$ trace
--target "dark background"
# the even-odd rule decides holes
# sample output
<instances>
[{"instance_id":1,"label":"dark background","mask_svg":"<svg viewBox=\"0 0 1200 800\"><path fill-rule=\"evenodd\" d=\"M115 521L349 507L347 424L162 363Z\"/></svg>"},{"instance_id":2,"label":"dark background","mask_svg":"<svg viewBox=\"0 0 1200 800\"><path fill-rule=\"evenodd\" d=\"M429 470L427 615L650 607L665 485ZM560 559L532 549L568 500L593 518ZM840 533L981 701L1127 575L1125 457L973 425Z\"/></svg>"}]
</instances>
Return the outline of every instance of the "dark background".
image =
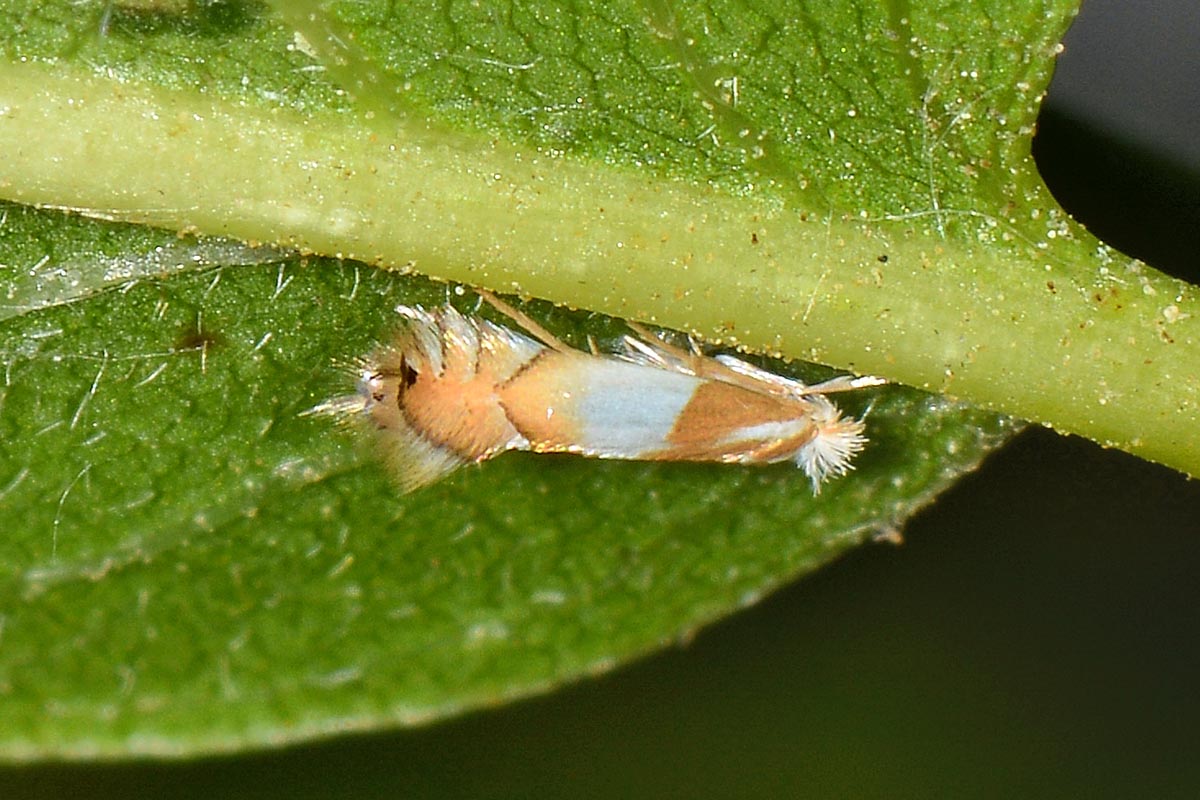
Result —
<instances>
[{"instance_id":1,"label":"dark background","mask_svg":"<svg viewBox=\"0 0 1200 800\"><path fill-rule=\"evenodd\" d=\"M903 546L871 545L705 632L684 647L545 697L414 731L348 738L275 753L177 764L51 765L0 770L0 795L7 798L85 795L231 797L795 797L1198 797L1200 785L1200 483L1083 441L1032 429L907 526ZM1059 200L1102 239L1192 282L1200 282L1200 8L1196 0L1087 0L1060 63L1034 149L1043 171Z\"/></svg>"}]
</instances>

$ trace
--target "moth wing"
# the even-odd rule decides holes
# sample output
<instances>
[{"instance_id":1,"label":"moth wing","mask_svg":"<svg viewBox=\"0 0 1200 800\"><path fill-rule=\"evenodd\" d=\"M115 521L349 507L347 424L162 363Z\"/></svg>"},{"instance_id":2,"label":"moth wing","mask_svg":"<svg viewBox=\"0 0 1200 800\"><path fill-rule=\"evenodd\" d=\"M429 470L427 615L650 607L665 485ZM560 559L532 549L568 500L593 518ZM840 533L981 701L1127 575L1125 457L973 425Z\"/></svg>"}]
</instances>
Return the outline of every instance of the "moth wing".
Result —
<instances>
[{"instance_id":1,"label":"moth wing","mask_svg":"<svg viewBox=\"0 0 1200 800\"><path fill-rule=\"evenodd\" d=\"M467 462L456 454L444 448L434 446L410 428L405 427L400 429L387 431L371 430L377 448L398 488L405 493L436 482Z\"/></svg>"}]
</instances>

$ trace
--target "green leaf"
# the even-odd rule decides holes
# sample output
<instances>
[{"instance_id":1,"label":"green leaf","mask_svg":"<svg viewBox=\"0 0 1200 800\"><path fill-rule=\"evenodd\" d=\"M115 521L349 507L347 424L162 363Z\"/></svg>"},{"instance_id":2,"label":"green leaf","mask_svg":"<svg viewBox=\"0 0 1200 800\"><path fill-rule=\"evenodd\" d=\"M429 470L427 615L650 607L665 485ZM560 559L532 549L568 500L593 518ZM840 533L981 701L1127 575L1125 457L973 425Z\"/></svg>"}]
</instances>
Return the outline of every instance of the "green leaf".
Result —
<instances>
[{"instance_id":1,"label":"green leaf","mask_svg":"<svg viewBox=\"0 0 1200 800\"><path fill-rule=\"evenodd\" d=\"M1071 3L954 3L907 5L841 2L786 7L629 5L428 6L239 3L0 3L5 58L0 63L0 196L95 216L355 258L645 319L953 392L1189 466L1178 435L1195 421L1194 304L1186 288L1106 251L1058 213L1028 161L1028 131ZM1006 434L1005 420L898 386L846 399L851 413L870 411L871 444L855 473L813 498L795 469L592 462L569 457L508 456L403 498L353 436L300 413L345 388L344 364L386 333L395 304L444 302L444 287L350 262L292 257L10 205L0 241L9 315L0 328L6 376L0 407L0 512L10 533L0 546L0 738L8 756L205 752L430 719L553 686L659 648L905 519ZM618 335L619 323L538 307L537 316L573 342ZM1134 409L1153 420L1145 432L1127 427ZM1130 349L1119 356L1098 345L1119 335Z\"/></svg>"},{"instance_id":2,"label":"green leaf","mask_svg":"<svg viewBox=\"0 0 1200 800\"><path fill-rule=\"evenodd\" d=\"M358 266L318 263L229 269L163 281L147 280L86 302L25 316L0 339L8 374L4 411L3 511L10 533L3 542L5 626L0 674L8 755L162 752L225 749L395 722L414 723L593 672L677 638L904 518L1003 433L1004 422L914 393L893 388L877 396L871 418L875 438L854 479L832 483L816 503L795 468L733 469L717 465L598 463L572 457L511 456L399 498L376 463L361 454L352 436L299 414L344 383L328 356L364 353L396 301L438 303L442 288Z\"/></svg>"}]
</instances>

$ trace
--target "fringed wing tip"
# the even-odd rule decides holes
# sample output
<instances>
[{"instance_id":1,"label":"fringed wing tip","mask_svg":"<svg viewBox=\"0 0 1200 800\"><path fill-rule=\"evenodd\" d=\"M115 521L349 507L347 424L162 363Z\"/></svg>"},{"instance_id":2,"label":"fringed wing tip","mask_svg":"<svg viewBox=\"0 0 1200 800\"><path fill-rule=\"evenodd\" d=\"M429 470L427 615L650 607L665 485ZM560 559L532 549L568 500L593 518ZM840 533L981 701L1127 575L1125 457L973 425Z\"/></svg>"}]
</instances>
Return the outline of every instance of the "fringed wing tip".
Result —
<instances>
[{"instance_id":1,"label":"fringed wing tip","mask_svg":"<svg viewBox=\"0 0 1200 800\"><path fill-rule=\"evenodd\" d=\"M797 454L796 462L812 482L814 494L819 494L823 482L829 478L843 475L854 468L852 458L863 449L867 442L862 421L855 419L834 419L821 425L813 439L803 446Z\"/></svg>"}]
</instances>

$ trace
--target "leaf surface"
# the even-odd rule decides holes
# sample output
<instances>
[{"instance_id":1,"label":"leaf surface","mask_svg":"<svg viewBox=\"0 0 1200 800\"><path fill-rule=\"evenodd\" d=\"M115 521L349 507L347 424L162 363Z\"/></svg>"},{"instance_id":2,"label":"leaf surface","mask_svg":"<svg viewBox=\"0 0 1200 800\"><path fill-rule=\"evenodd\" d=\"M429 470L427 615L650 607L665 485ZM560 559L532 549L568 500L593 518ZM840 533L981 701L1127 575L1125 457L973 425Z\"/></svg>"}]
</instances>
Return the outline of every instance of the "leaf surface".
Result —
<instances>
[{"instance_id":1,"label":"leaf surface","mask_svg":"<svg viewBox=\"0 0 1200 800\"><path fill-rule=\"evenodd\" d=\"M1011 431L1005 419L897 385L844 399L849 413L869 413L871 442L854 473L814 497L796 469L598 462L570 457L509 455L403 497L354 435L301 413L347 387L346 364L387 333L396 303L444 303L445 286L350 261L298 256L257 244L335 255L543 296L941 388L965 386L993 405L1029 357L1008 329L1034 337L1053 305L1102 285L1166 291L1167 281L1102 249L1058 214L1028 162L1028 131L1070 3L841 3L788 5L538 4L472 6L296 3L0 3L5 59L0 65L0 193L11 200L73 209L108 222L7 205L0 247L8 303L0 334L6 379L0 401L0 614L0 748L11 757L209 752L426 720L537 691L613 666L672 642L876 534L890 532ZM531 313L579 346L620 336L620 322L536 305ZM1030 403L1087 378L1070 370L1012 390ZM1063 363L1112 331L1083 324ZM1071 267L1086 254L1088 266L1122 271L1121 284ZM1038 279L1010 281L1011 269L1033 263ZM1100 298L1126 310L1137 303L1120 292Z\"/></svg>"}]
</instances>

